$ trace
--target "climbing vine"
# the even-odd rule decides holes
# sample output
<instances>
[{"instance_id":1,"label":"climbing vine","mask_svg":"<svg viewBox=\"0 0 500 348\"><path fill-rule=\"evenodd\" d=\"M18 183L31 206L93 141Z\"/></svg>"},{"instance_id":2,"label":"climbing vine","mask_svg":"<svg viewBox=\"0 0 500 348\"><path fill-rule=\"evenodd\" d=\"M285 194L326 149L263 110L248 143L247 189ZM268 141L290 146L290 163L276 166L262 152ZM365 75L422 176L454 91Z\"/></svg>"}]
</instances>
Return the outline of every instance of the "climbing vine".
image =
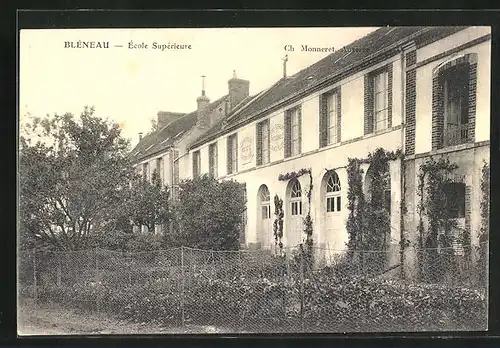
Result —
<instances>
[{"instance_id":1,"label":"climbing vine","mask_svg":"<svg viewBox=\"0 0 500 348\"><path fill-rule=\"evenodd\" d=\"M309 190L307 191L308 205L308 212L306 216L303 221L304 227L304 232L306 236L305 244L306 244L305 254L306 260L310 266L312 266L313 258L313 240L312 236L313 232L313 222L311 216L311 203L313 184L313 180L311 170L309 170L309 175L310 179L309 186Z\"/></svg>"},{"instance_id":2,"label":"climbing vine","mask_svg":"<svg viewBox=\"0 0 500 348\"><path fill-rule=\"evenodd\" d=\"M420 197L420 201L417 210L419 214L420 218L418 226L418 248L426 248L425 252L418 253L419 274L422 279L427 279L433 281L437 281L443 277L445 273L451 271L449 258L445 254L453 253L452 246L453 237L451 233L452 228L456 227L456 222L451 217L445 186L453 181L450 176L458 167L455 163L451 163L447 157L441 157L437 160L430 158L420 166L418 177L418 190ZM471 239L467 227L461 241L463 242ZM425 232L423 217L427 217L428 223L428 230L426 234ZM440 252L440 248L445 248Z\"/></svg>"},{"instance_id":3,"label":"climbing vine","mask_svg":"<svg viewBox=\"0 0 500 348\"><path fill-rule=\"evenodd\" d=\"M278 180L281 181L286 181L290 180L295 179L305 174L311 174L311 169L309 168L304 168L297 171L296 171L284 174L280 174L278 177Z\"/></svg>"},{"instance_id":4,"label":"climbing vine","mask_svg":"<svg viewBox=\"0 0 500 348\"><path fill-rule=\"evenodd\" d=\"M419 247L434 248L451 246L451 242L449 234L450 229L454 226L454 221L449 218L450 211L447 208L447 197L443 186L452 182L449 175L459 167L455 163L450 162L448 158L440 157L437 161L432 158L430 158L420 166L418 177L418 189L420 197L420 201L418 208L420 219L418 227L419 231L418 242ZM429 226L427 236L425 234L423 220L423 215L427 216ZM441 228L446 232L440 237L438 233Z\"/></svg>"},{"instance_id":5,"label":"climbing vine","mask_svg":"<svg viewBox=\"0 0 500 348\"><path fill-rule=\"evenodd\" d=\"M485 161L482 170L481 184L480 186L482 194L482 199L480 204L481 226L479 236L479 242L478 277L480 282L483 286L487 286L488 282L487 280L488 272L488 246L490 217L489 211L490 207L490 165Z\"/></svg>"},{"instance_id":6,"label":"climbing vine","mask_svg":"<svg viewBox=\"0 0 500 348\"><path fill-rule=\"evenodd\" d=\"M390 207L388 206L387 195L390 190L389 161L395 160L404 156L399 149L395 152L378 148L373 153L369 153L366 159L352 158L348 159L347 173L348 175L348 206L349 214L347 222L348 242L348 248L351 250L362 249L385 249L388 244L388 238L390 235ZM370 168L371 184L368 193L368 197L365 197L363 189L361 164L370 164Z\"/></svg>"},{"instance_id":7,"label":"climbing vine","mask_svg":"<svg viewBox=\"0 0 500 348\"><path fill-rule=\"evenodd\" d=\"M284 215L283 208L283 200L276 194L274 198L275 213L275 219L273 225L273 229L275 240L275 250L278 251L279 249L279 255L284 256L282 239L283 235L283 219Z\"/></svg>"},{"instance_id":8,"label":"climbing vine","mask_svg":"<svg viewBox=\"0 0 500 348\"><path fill-rule=\"evenodd\" d=\"M481 187L482 199L480 205L481 224L480 233L480 244L488 241L489 226L490 218L489 214L490 204L490 165L485 161L482 170L481 183Z\"/></svg>"},{"instance_id":9,"label":"climbing vine","mask_svg":"<svg viewBox=\"0 0 500 348\"><path fill-rule=\"evenodd\" d=\"M362 177L363 171L360 167L361 161L355 158L349 158L347 167L348 181L348 192L347 196L348 200L348 206L347 206L349 213L346 225L347 233L348 231L348 241L347 245L349 250L354 250L359 248L362 244L362 237L363 215L365 199L362 187Z\"/></svg>"}]
</instances>

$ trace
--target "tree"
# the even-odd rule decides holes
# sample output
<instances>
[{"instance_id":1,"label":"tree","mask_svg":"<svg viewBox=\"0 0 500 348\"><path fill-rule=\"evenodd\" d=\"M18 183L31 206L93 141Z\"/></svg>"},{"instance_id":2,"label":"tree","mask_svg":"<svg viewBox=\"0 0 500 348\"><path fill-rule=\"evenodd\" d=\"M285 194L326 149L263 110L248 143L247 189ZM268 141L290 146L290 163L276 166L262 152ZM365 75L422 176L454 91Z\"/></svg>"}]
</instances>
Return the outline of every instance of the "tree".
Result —
<instances>
[{"instance_id":1,"label":"tree","mask_svg":"<svg viewBox=\"0 0 500 348\"><path fill-rule=\"evenodd\" d=\"M156 225L161 225L165 226L169 224L171 214L169 204L169 190L162 184L159 175L154 171L151 182L143 178L136 177L131 186L129 202L128 208L130 217L134 224L140 226L144 225L148 227L149 231L154 231Z\"/></svg>"},{"instance_id":2,"label":"tree","mask_svg":"<svg viewBox=\"0 0 500 348\"><path fill-rule=\"evenodd\" d=\"M20 240L36 239L40 245L47 245L60 250L77 250L87 247L91 234L114 230L123 216L122 206L133 174L128 160L129 142L122 137L119 125L94 116L94 108L86 107L78 119L71 114L48 116L44 118L35 118L27 124L30 136L26 136L27 132L21 133L19 156L20 204Z\"/></svg>"},{"instance_id":3,"label":"tree","mask_svg":"<svg viewBox=\"0 0 500 348\"><path fill-rule=\"evenodd\" d=\"M244 193L244 185L235 181L227 181L219 182L211 176L204 175L196 179L183 181L180 185L180 201L176 208L177 221L175 234L169 243L205 249L226 250L237 250L239 246L239 237L243 214L246 208L246 203Z\"/></svg>"}]
</instances>

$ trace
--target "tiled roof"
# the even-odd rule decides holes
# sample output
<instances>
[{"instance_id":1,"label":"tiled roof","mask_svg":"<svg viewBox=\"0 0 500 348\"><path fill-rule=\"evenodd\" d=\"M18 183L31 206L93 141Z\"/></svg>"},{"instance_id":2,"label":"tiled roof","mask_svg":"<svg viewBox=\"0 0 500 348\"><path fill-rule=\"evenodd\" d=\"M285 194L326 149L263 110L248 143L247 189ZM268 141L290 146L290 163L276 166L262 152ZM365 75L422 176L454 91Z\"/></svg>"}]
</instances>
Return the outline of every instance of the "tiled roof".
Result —
<instances>
[{"instance_id":1,"label":"tiled roof","mask_svg":"<svg viewBox=\"0 0 500 348\"><path fill-rule=\"evenodd\" d=\"M164 127L143 137L141 140L130 153L130 160L133 162L137 162L162 151L173 145L174 141L178 139L196 125L197 121L197 111L194 111L183 116ZM215 108L227 98L227 95L224 96L209 104L206 111L210 113L214 111Z\"/></svg>"},{"instance_id":2,"label":"tiled roof","mask_svg":"<svg viewBox=\"0 0 500 348\"><path fill-rule=\"evenodd\" d=\"M338 50L310 66L289 77L283 78L277 82L266 91L249 103L236 115L228 120L226 127L232 129L237 125L243 124L252 117L262 113L271 107L280 104L294 95L321 83L328 78L342 72L347 68L356 66L372 55L390 47L410 36L417 35L419 42L423 41L428 42L454 33L466 27L383 27L353 42L342 49ZM191 144L191 147L196 147L225 131L220 123L214 127ZM418 34L422 30L422 35Z\"/></svg>"}]
</instances>

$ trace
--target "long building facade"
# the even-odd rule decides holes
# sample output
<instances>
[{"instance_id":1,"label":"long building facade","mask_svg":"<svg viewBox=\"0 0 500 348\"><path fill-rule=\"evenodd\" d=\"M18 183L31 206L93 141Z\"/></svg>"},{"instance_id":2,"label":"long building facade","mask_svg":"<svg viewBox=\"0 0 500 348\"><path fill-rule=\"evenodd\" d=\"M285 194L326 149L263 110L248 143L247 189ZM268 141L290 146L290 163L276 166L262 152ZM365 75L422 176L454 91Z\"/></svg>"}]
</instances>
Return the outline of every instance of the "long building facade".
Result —
<instances>
[{"instance_id":1,"label":"long building facade","mask_svg":"<svg viewBox=\"0 0 500 348\"><path fill-rule=\"evenodd\" d=\"M175 141L165 140L175 136L172 130L162 137L153 135L153 144L163 141L170 145L155 153L145 152L142 157L135 155L137 170L156 165L161 151L170 154L171 169L163 169L166 183L174 188L179 181L206 173L222 180L233 180L246 183L247 208L243 244L249 248L267 248L274 244L273 226L275 194L283 200L284 220L283 241L286 246L295 246L305 239L303 219L309 211L313 222L313 240L318 247L333 250L344 250L348 241L348 178L347 167L349 158L365 158L379 148L405 155L391 158L387 169L384 199L390 218L389 248L398 249L402 238L415 241L418 237L418 225L423 223L417 209L421 198L418 193L420 169L427 159L445 156L458 165L450 197L456 204L454 217L460 227L471 231L471 243L477 243L481 220L478 208L481 200L481 172L483 164L489 161L490 109L490 27L388 27L379 29L291 76L285 76L267 89L249 97L248 81L236 79L238 96L228 108L225 95L210 110L222 113L205 126L199 127L199 121L187 125L188 130ZM361 163L363 188L367 193L370 181L370 163ZM143 139L133 153L144 151L148 145ZM229 96L236 93L229 80ZM181 116L176 122L180 122L188 116ZM204 118L198 108L197 117Z\"/></svg>"}]
</instances>

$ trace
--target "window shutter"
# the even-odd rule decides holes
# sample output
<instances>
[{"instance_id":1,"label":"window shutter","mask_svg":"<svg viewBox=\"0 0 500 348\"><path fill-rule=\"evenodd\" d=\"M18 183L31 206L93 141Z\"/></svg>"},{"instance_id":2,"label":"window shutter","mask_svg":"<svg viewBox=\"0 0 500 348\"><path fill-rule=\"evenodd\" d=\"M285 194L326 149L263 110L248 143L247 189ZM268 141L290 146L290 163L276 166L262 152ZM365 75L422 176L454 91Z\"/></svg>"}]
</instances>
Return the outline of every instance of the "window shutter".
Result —
<instances>
[{"instance_id":1,"label":"window shutter","mask_svg":"<svg viewBox=\"0 0 500 348\"><path fill-rule=\"evenodd\" d=\"M336 99L337 105L337 142L341 142L341 90L340 86L337 90L337 101Z\"/></svg>"},{"instance_id":2,"label":"window shutter","mask_svg":"<svg viewBox=\"0 0 500 348\"><path fill-rule=\"evenodd\" d=\"M320 108L319 107L320 112L319 119L319 141L320 147L323 147L327 145L328 127L327 116L328 118L327 111L328 113L327 106L327 98L325 94L321 94L319 98Z\"/></svg>"},{"instance_id":3,"label":"window shutter","mask_svg":"<svg viewBox=\"0 0 500 348\"><path fill-rule=\"evenodd\" d=\"M301 151L302 137L302 131L301 133L302 128L302 124L301 119L302 121L301 114L301 107L299 107L297 111L297 115L298 121L297 119L298 127L298 152L300 155Z\"/></svg>"},{"instance_id":4,"label":"window shutter","mask_svg":"<svg viewBox=\"0 0 500 348\"><path fill-rule=\"evenodd\" d=\"M290 157L291 153L291 116L289 111L285 111L284 124L284 156L285 158Z\"/></svg>"},{"instance_id":5,"label":"window shutter","mask_svg":"<svg viewBox=\"0 0 500 348\"><path fill-rule=\"evenodd\" d=\"M235 157L236 157L234 161L235 161L235 165L233 169L234 172L237 172L238 170L238 159L239 155L238 150L238 141L237 134L235 134L234 137L235 155Z\"/></svg>"},{"instance_id":6,"label":"window shutter","mask_svg":"<svg viewBox=\"0 0 500 348\"><path fill-rule=\"evenodd\" d=\"M432 85L432 150L440 149L443 147L444 119L444 89L442 84L440 80L440 75L436 74L433 78Z\"/></svg>"},{"instance_id":7,"label":"window shutter","mask_svg":"<svg viewBox=\"0 0 500 348\"><path fill-rule=\"evenodd\" d=\"M231 174L232 172L232 140L230 135L227 139L227 174Z\"/></svg>"},{"instance_id":8,"label":"window shutter","mask_svg":"<svg viewBox=\"0 0 500 348\"><path fill-rule=\"evenodd\" d=\"M364 134L369 134L373 132L373 121L374 115L373 111L374 105L374 95L373 82L373 78L370 74L366 74L364 78Z\"/></svg>"},{"instance_id":9,"label":"window shutter","mask_svg":"<svg viewBox=\"0 0 500 348\"><path fill-rule=\"evenodd\" d=\"M256 125L256 164L261 166L262 162L262 123L260 123Z\"/></svg>"},{"instance_id":10,"label":"window shutter","mask_svg":"<svg viewBox=\"0 0 500 348\"><path fill-rule=\"evenodd\" d=\"M468 82L467 86L468 92L468 127L467 132L468 142L473 143L475 142L475 123L476 107L477 69L477 63L468 63L468 78L467 82Z\"/></svg>"}]
</instances>

